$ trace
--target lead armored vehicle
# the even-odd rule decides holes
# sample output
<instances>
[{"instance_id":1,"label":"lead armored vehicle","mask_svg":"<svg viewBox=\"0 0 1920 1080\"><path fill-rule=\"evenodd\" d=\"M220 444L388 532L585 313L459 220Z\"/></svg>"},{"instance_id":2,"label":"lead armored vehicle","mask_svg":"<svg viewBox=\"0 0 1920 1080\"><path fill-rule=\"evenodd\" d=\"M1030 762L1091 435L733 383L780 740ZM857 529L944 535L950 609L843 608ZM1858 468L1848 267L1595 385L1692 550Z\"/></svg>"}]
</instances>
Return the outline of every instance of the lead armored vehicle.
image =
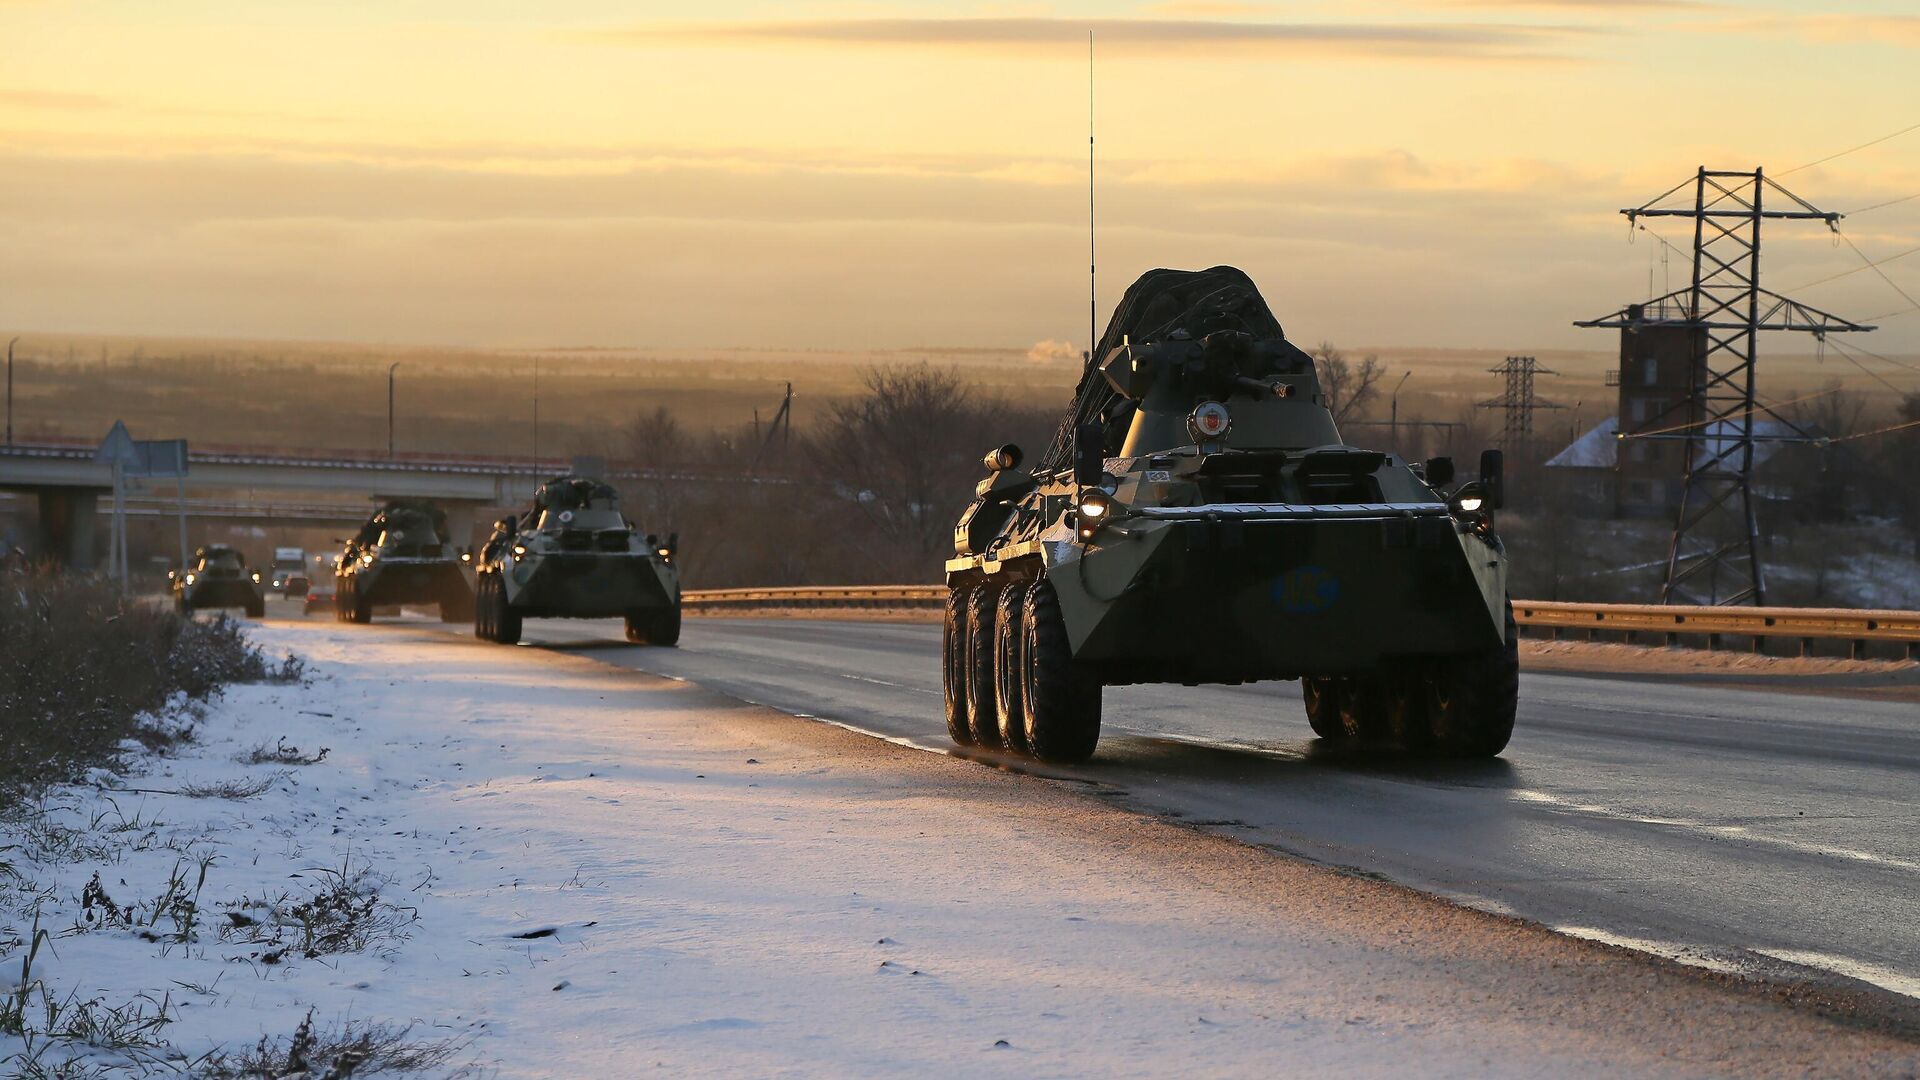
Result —
<instances>
[{"instance_id":1,"label":"lead armored vehicle","mask_svg":"<svg viewBox=\"0 0 1920 1080\"><path fill-rule=\"evenodd\" d=\"M617 493L607 484L584 477L563 476L542 484L527 512L501 519L477 559L475 635L482 639L511 645L520 639L524 617L624 618L627 639L637 644L677 645L681 624L681 595L674 559L677 538L641 534L621 513Z\"/></svg>"},{"instance_id":2,"label":"lead armored vehicle","mask_svg":"<svg viewBox=\"0 0 1920 1080\"><path fill-rule=\"evenodd\" d=\"M408 605L437 605L442 622L463 622L473 617L473 592L464 575L460 551L450 542L445 512L428 502L392 501L377 509L346 544L335 569L334 606L337 619L357 623L369 623L376 607Z\"/></svg>"},{"instance_id":3,"label":"lead armored vehicle","mask_svg":"<svg viewBox=\"0 0 1920 1080\"><path fill-rule=\"evenodd\" d=\"M1290 343L1250 279L1235 268L1151 271L1130 287L1081 377L1072 411L1042 458L1026 471L1013 445L988 452L985 478L955 528L944 636L944 679L949 733L957 743L1008 748L1054 762L1091 757L1099 738L1103 686L1139 683L1232 683L1300 679L1310 727L1325 739L1364 745L1395 743L1410 753L1457 757L1495 756L1510 739L1517 692L1517 643L1505 585L1507 558L1491 514L1502 502L1501 455L1487 451L1476 480L1456 486L1447 458L1416 464L1341 441L1311 357Z\"/></svg>"},{"instance_id":4,"label":"lead armored vehicle","mask_svg":"<svg viewBox=\"0 0 1920 1080\"><path fill-rule=\"evenodd\" d=\"M259 618L265 615L265 599L260 585L261 575L247 567L240 552L227 545L210 545L197 550L191 564L183 570L171 573L171 588L176 608L182 615L189 615L196 610L212 608L242 608L248 617Z\"/></svg>"}]
</instances>

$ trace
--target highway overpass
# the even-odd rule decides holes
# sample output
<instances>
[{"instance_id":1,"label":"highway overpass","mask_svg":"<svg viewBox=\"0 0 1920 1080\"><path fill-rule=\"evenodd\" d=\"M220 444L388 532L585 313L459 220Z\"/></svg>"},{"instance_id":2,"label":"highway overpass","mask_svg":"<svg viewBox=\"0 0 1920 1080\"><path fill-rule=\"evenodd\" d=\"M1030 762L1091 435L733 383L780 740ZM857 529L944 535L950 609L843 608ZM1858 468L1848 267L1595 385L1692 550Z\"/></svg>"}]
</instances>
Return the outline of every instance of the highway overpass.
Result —
<instances>
[{"instance_id":1,"label":"highway overpass","mask_svg":"<svg viewBox=\"0 0 1920 1080\"><path fill-rule=\"evenodd\" d=\"M336 450L267 449L251 447L189 444L188 492L221 491L196 516L190 499L189 516L274 517L270 510L297 504L256 497L256 493L326 493L370 501L397 498L431 499L447 509L458 534L480 508L517 504L528 498L541 481L572 470L574 459L403 453L392 455ZM91 566L95 520L112 485L109 467L95 462L94 443L41 441L0 445L0 490L32 494L39 500L39 552L79 567ZM648 469L615 466L606 471L611 482L751 483L737 470ZM323 521L357 520L366 510L315 510L308 504L278 517ZM163 512L175 482L161 479L140 503L151 512ZM249 506L259 514L237 514Z\"/></svg>"}]
</instances>

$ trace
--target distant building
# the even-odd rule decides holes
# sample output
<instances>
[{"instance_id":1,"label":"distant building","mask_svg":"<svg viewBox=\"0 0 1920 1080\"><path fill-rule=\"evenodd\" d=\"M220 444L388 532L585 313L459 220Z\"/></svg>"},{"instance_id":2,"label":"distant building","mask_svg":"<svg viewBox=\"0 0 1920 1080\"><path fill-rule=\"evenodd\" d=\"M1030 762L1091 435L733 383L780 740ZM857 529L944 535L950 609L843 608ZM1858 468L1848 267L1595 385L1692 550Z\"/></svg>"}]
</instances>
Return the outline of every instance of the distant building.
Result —
<instances>
[{"instance_id":1,"label":"distant building","mask_svg":"<svg viewBox=\"0 0 1920 1080\"><path fill-rule=\"evenodd\" d=\"M1689 392L1695 381L1708 378L1704 357L1707 349L1706 329L1677 322L1684 313L1655 305L1629 305L1627 312L1630 323L1621 330L1618 368L1607 373L1607 384L1618 388L1618 410L1544 463L1572 485L1589 507L1620 517L1667 517L1676 512L1683 488L1685 440L1633 436L1680 435L1697 428L1705 414ZM1709 438L1735 437L1731 424L1719 421L1698 433ZM1754 424L1756 435L1785 435L1789 430L1774 421L1758 420ZM1755 443L1755 467L1773 454L1779 443Z\"/></svg>"}]
</instances>

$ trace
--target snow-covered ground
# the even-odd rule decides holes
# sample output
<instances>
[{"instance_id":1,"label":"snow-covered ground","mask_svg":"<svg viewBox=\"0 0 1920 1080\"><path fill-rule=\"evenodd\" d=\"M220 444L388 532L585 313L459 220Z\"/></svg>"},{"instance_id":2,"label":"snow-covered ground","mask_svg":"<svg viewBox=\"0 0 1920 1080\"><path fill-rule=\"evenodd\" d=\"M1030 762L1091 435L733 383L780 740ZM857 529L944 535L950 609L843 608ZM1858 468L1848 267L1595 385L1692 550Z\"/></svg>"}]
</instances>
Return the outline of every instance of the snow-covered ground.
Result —
<instances>
[{"instance_id":1,"label":"snow-covered ground","mask_svg":"<svg viewBox=\"0 0 1920 1080\"><path fill-rule=\"evenodd\" d=\"M0 908L0 990L17 979L37 924L52 935L29 968L30 1026L44 994L148 1044L138 1051L89 1051L99 1067L140 1055L165 1073L209 1052L240 1053L268 1036L276 1061L307 1015L318 1033L373 1030L426 1056L430 1076L470 1063L502 1076L1293 1075L1389 1076L1910 1075L1920 1064L1914 1045L1838 1026L1634 957L1130 814L1074 787L895 746L557 651L491 646L403 626L347 627L332 623L272 624L256 631L269 654L293 650L313 665L309 685L235 687L200 719L195 743L88 788L67 788L3 833L15 874ZM19 1070L33 1047L0 1037L0 1071ZM39 1040L42 1066L76 1050Z\"/></svg>"}]
</instances>

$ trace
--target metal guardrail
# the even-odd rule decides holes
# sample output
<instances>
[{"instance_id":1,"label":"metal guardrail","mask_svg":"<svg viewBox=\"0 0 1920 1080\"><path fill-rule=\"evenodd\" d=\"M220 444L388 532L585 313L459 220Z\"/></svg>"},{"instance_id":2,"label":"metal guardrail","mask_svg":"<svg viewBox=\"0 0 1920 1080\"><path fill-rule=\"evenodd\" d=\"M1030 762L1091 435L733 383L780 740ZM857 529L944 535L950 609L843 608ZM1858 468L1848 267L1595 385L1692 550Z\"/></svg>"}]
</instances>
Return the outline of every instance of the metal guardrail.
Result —
<instances>
[{"instance_id":1,"label":"metal guardrail","mask_svg":"<svg viewBox=\"0 0 1920 1080\"><path fill-rule=\"evenodd\" d=\"M1755 652L1760 651L1762 641L1769 638L1797 639L1804 656L1816 641L1847 642L1850 656L1863 657L1870 642L1892 643L1912 659L1920 649L1920 612L1887 610L1762 607L1714 607L1514 601L1515 619L1524 626L1548 628L1557 639L1566 633L1621 634L1630 642L1644 634L1660 637L1666 645L1679 644L1683 635L1705 636L1708 648L1719 648L1722 636L1748 637Z\"/></svg>"},{"instance_id":2,"label":"metal guardrail","mask_svg":"<svg viewBox=\"0 0 1920 1080\"><path fill-rule=\"evenodd\" d=\"M1864 656L1870 643L1890 643L1912 658L1920 651L1920 612L1852 609L1709 607L1514 601L1514 615L1519 626L1549 630L1552 637L1619 635L1632 642L1646 636L1674 646L1691 637L1704 637L1709 649L1719 649L1725 636L1748 638L1754 651L1760 651L1762 640L1773 638L1797 640L1804 656L1817 641L1846 643L1850 656ZM948 592L944 585L794 587L691 590L683 595L683 603L691 612L768 609L937 609L943 606Z\"/></svg>"},{"instance_id":3,"label":"metal guardrail","mask_svg":"<svg viewBox=\"0 0 1920 1080\"><path fill-rule=\"evenodd\" d=\"M683 606L690 611L734 610L781 608L915 608L938 609L944 606L948 592L946 585L916 586L859 586L746 588L685 591L682 597Z\"/></svg>"}]
</instances>

